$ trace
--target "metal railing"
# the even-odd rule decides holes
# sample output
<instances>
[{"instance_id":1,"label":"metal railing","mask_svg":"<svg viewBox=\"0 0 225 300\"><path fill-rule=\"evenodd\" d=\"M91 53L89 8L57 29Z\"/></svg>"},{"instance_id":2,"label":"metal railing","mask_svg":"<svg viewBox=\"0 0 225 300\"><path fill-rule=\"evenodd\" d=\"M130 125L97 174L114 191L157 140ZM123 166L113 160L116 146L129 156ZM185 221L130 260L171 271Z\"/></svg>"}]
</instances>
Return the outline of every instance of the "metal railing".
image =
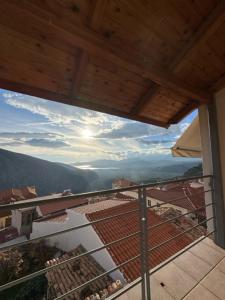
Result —
<instances>
[{"instance_id":1,"label":"metal railing","mask_svg":"<svg viewBox=\"0 0 225 300\"><path fill-rule=\"evenodd\" d=\"M18 209L28 207L32 207L45 204L64 201L70 199L76 199L113 194L121 192L132 191L137 191L138 208L122 212L114 215L99 219L80 225L72 227L17 243L8 245L0 245L0 252L8 251L10 249L22 246L59 235L91 226L93 226L99 223L108 221L115 218L120 218L126 215L134 214L139 216L139 225L140 230L133 232L128 235L104 244L103 246L92 249L76 256L73 256L65 260L49 266L40 270L17 279L0 286L0 292L32 279L64 265L80 259L85 256L90 255L134 237L139 237L140 253L136 255L95 277L55 298L55 300L63 299L72 294L88 286L94 282L118 270L138 259L140 260L141 276L109 297L109 299L115 299L125 293L136 285L140 283L142 287L141 291L142 295L142 299L151 299L150 286L150 276L166 264L216 231L215 228L192 243L164 263L161 263L159 267L154 268L154 272L150 270L149 260L149 256L152 252L156 251L165 245L191 232L195 229L202 225L207 225L208 222L214 219L214 216L208 218L191 227L184 230L164 241L154 246L149 248L150 235L153 230L161 226L175 221L179 219L198 212L211 206L214 207L214 203L209 203L205 205L155 224L149 225L149 218L148 211L160 207L164 206L169 204L179 206L179 201L186 200L186 195L172 199L170 201L158 203L151 206L147 206L147 201L148 197L146 191L149 188L176 183L191 182L200 179L212 181L212 176L197 176L199 177L184 178L176 180L171 180L154 183L131 186L131 187L108 190L58 197L50 197L38 198L4 205L0 205L0 211ZM212 188L196 193L194 195L206 194L212 192ZM209 184L209 187L213 185Z\"/></svg>"}]
</instances>

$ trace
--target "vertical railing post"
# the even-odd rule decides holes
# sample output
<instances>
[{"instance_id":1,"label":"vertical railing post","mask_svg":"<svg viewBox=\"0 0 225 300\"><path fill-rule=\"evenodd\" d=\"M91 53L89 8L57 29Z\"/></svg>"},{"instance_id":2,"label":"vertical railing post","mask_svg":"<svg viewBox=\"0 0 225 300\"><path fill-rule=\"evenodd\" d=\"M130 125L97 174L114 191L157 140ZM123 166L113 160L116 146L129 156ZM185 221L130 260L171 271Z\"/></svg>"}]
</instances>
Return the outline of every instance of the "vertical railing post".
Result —
<instances>
[{"instance_id":1,"label":"vertical railing post","mask_svg":"<svg viewBox=\"0 0 225 300\"><path fill-rule=\"evenodd\" d=\"M139 213L140 219L140 244L141 262L141 266L142 286L142 300L151 300L150 287L149 265L148 252L148 215L146 199L146 188L142 187L138 189L138 195L140 214Z\"/></svg>"}]
</instances>

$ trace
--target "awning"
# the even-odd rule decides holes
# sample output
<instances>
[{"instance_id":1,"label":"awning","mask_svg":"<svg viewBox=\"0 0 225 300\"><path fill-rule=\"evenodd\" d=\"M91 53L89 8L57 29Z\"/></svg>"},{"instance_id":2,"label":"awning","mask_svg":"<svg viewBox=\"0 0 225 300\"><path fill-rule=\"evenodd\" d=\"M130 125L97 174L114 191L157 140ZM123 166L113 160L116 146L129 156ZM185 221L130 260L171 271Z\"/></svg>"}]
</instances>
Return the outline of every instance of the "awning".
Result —
<instances>
[{"instance_id":1,"label":"awning","mask_svg":"<svg viewBox=\"0 0 225 300\"><path fill-rule=\"evenodd\" d=\"M200 130L199 123L199 119L200 118L196 117L189 127L188 127L177 141L175 145L171 148L172 154L173 156L190 157L200 157L202 156L201 145Z\"/></svg>"}]
</instances>

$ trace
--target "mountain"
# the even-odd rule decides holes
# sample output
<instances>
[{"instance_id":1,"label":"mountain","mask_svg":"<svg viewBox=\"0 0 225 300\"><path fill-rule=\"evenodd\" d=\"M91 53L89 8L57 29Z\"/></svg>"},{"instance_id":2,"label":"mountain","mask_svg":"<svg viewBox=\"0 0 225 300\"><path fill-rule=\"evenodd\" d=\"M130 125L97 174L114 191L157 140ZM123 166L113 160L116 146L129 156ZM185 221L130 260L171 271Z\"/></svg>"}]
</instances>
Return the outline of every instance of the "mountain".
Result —
<instances>
[{"instance_id":1,"label":"mountain","mask_svg":"<svg viewBox=\"0 0 225 300\"><path fill-rule=\"evenodd\" d=\"M198 165L191 168L185 171L183 175L185 177L191 177L198 176L202 176L203 174L202 164L198 164Z\"/></svg>"},{"instance_id":2,"label":"mountain","mask_svg":"<svg viewBox=\"0 0 225 300\"><path fill-rule=\"evenodd\" d=\"M82 170L69 165L50 162L30 156L0 149L0 170L1 174L0 179L0 190L7 189L13 187L20 187L30 185L35 185L39 196L50 194L50 193L61 192L66 189L71 189L73 193L77 193L90 191L92 183L93 182L98 180L98 175L94 172L90 170Z\"/></svg>"},{"instance_id":3,"label":"mountain","mask_svg":"<svg viewBox=\"0 0 225 300\"><path fill-rule=\"evenodd\" d=\"M96 189L111 188L113 179L121 177L124 177L138 183L145 182L152 182L158 180L164 180L176 177L181 177L189 169L195 167L200 163L200 159L177 158L170 155L148 155L150 156L145 156L120 160L98 160L90 162L77 163L73 163L73 167L74 166L82 168L93 169L97 174L99 178L98 181L94 181L92 187Z\"/></svg>"}]
</instances>

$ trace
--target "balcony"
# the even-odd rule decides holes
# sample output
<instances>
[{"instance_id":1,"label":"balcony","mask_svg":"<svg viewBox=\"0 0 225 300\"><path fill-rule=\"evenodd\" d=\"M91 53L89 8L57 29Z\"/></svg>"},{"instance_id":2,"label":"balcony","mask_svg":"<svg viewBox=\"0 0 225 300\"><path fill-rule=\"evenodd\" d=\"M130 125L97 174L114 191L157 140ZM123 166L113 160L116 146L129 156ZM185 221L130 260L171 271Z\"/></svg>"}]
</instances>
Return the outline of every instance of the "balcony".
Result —
<instances>
[{"instance_id":1,"label":"balcony","mask_svg":"<svg viewBox=\"0 0 225 300\"><path fill-rule=\"evenodd\" d=\"M27 237L14 245L11 241L0 248L2 252L42 240L55 240L58 235L64 237L61 247L65 253L59 258L48 263L45 268L2 285L1 292L51 271L58 276L59 288L54 299L72 299L86 287L104 277L107 282L109 275L113 282L109 283L102 296L111 299L225 299L224 288L224 273L225 225L224 199L225 191L225 104L225 63L224 59L225 5L224 1L124 1L34 1L13 1L1 0L1 8L0 87L12 91L114 115L166 128L177 123L195 109L199 109L199 117L204 175L202 179L204 183L205 205L201 207L194 208L162 221L153 211L166 205L174 208L183 197L171 198L165 203L149 199L148 192L155 184L149 184L121 189L60 197L47 197L0 206L0 210L17 210L19 214L27 208L34 208L45 203L62 202L66 200L106 195L117 193L125 193L134 196L135 201L116 214L114 208L109 208L114 214L98 218L98 214L87 213L88 217L78 217L69 225L64 215L59 214L49 226L51 233L44 233L48 220L43 218L41 223L36 222L30 233L30 225L25 230ZM97 276L74 285L71 278L68 291L63 284L68 263L80 260L87 256L94 257ZM112 235L104 241L102 234L97 244L91 249L92 236L78 235L85 244L85 250L78 244L76 250L62 248L71 242L73 231L84 233L88 227L97 229L99 235L107 229ZM182 228L177 221L190 215L195 216L201 210L205 211L204 219L199 213L194 225L190 227L191 221ZM131 228L129 233L113 239L115 232L109 221L115 219L117 226L122 220L122 226L117 227L118 232L123 233L123 228ZM123 256L115 257L117 253L114 246L121 245L129 240L127 248L121 248ZM162 239L158 244L153 238L154 234L160 227L163 232ZM102 273L96 261L101 262L106 261ZM72 209L67 213L74 217L80 214ZM97 254L102 250L106 259L101 260ZM86 299L99 299L97 295L86 296ZM175 180L156 184L157 185L174 183ZM160 264L156 262L157 253L160 253ZM170 227L170 222L175 222L176 230ZM197 180L200 178L191 178L186 181ZM129 221L123 216L131 216ZM43 235L37 235L39 229Z\"/></svg>"},{"instance_id":2,"label":"balcony","mask_svg":"<svg viewBox=\"0 0 225 300\"><path fill-rule=\"evenodd\" d=\"M108 196L114 194L123 193L125 198L127 193L137 196L132 198L131 202L114 206L93 213L91 208L97 203L77 207L72 210L76 212L88 211L88 221L70 227L62 225L63 229L57 230L54 224L54 230L46 234L32 232L30 239L16 243L12 241L1 245L0 250L3 252L13 248L35 243L40 240L49 241L60 235L62 243L67 243L66 240L82 235L79 241L85 246L81 252L70 252L61 259L55 259L47 264L45 268L0 286L0 291L4 291L41 275L46 274L50 284L55 274L65 274L62 278L52 282L65 287L57 290L53 298L48 291L46 299L90 299L81 296L80 292L86 288L98 283L108 277L108 282L115 282L119 280L122 284L108 292L107 299L198 299L199 295L205 295L205 299L220 299L225 291L223 287L224 265L225 250L216 245L213 240L216 235L215 220L216 211L213 202L209 202L204 205L172 217L162 219L156 215L162 212L163 207L177 207L187 199L185 193L181 196L168 201L150 202L149 194L153 188L162 189L167 193L166 186L174 189L174 185L186 185L200 180L202 185L204 181L204 190L196 191L195 196L201 195L209 200L212 195L213 187L213 181L212 176L203 176L141 185L96 192L58 197L42 197L0 206L0 210L16 210L51 203L58 201L68 203L68 199L79 199L79 204L82 199L99 196ZM101 268L95 270L91 279L72 282L65 284L64 280L67 276L72 264L79 262L88 269L88 261L95 259L91 264L102 264ZM100 247L94 247L95 243L89 243L90 237L87 230L90 226L95 229L103 243ZM107 256L109 253L115 262L110 266L102 263L106 254L102 251L107 251ZM207 217L203 219L196 218L196 214L205 209ZM46 218L40 218L37 222L43 221L46 227ZM175 228L176 221L181 225ZM95 288L99 293L98 284ZM116 228L120 228L116 235ZM195 215L195 221L191 221ZM93 233L91 239L95 239Z\"/></svg>"}]
</instances>

